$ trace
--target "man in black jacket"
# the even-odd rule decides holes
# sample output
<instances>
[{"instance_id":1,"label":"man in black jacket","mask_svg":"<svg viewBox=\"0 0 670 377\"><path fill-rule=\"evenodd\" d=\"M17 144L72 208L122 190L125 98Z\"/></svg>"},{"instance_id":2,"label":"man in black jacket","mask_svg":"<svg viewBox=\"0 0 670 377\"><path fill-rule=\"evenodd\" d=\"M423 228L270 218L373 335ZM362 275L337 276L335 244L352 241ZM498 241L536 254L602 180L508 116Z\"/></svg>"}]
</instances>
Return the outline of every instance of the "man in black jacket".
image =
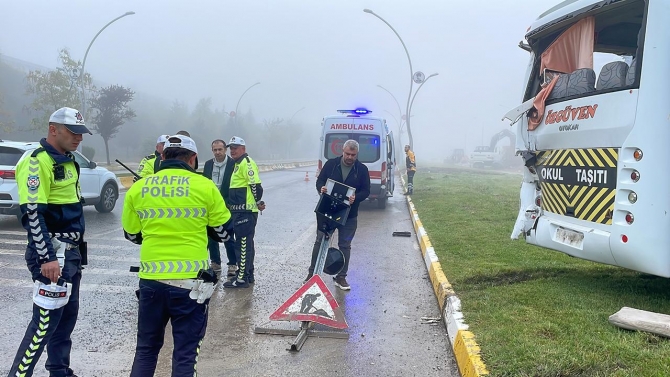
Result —
<instances>
[{"instance_id":1,"label":"man in black jacket","mask_svg":"<svg viewBox=\"0 0 670 377\"><path fill-rule=\"evenodd\" d=\"M360 144L354 140L347 140L343 146L343 156L327 160L317 177L316 188L320 194L326 192L326 181L330 179L355 188L355 194L348 198L351 206L347 220L344 226L338 229L338 246L344 255L345 261L342 270L333 278L336 286L343 290L350 290L350 286L346 280L350 257L351 244L357 228L358 205L370 195L370 178L368 168L357 159ZM322 234L317 230L317 237L313 249L311 263L308 276L305 281L309 280L313 275L321 244Z\"/></svg>"},{"instance_id":2,"label":"man in black jacket","mask_svg":"<svg viewBox=\"0 0 670 377\"><path fill-rule=\"evenodd\" d=\"M214 158L206 161L204 165L203 176L210 179L215 183L226 203L228 203L230 182L234 166L234 161L226 155L227 146L224 140L218 139L213 141L211 145ZM210 238L208 241L208 250L209 250L212 268L219 276L222 273L219 243ZM227 276L235 276L237 269L237 262L235 254L233 236L224 243L228 260L227 267L228 265Z\"/></svg>"}]
</instances>

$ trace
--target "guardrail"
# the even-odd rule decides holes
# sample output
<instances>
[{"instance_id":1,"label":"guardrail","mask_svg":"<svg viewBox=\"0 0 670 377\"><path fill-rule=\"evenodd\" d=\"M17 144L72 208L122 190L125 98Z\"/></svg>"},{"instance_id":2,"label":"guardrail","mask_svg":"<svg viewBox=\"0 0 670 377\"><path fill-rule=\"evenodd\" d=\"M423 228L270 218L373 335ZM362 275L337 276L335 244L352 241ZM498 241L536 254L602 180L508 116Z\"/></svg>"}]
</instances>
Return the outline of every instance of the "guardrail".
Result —
<instances>
[{"instance_id":1,"label":"guardrail","mask_svg":"<svg viewBox=\"0 0 670 377\"><path fill-rule=\"evenodd\" d=\"M265 161L263 162L256 162L260 172L264 172L280 170L292 169L317 165L317 160L300 160L296 161L270 162ZM115 173L119 182L121 187L129 188L133 182L133 177L125 168L115 163L109 166L102 166ZM140 163L123 163L130 168L136 171ZM199 170L202 171L202 163Z\"/></svg>"}]
</instances>

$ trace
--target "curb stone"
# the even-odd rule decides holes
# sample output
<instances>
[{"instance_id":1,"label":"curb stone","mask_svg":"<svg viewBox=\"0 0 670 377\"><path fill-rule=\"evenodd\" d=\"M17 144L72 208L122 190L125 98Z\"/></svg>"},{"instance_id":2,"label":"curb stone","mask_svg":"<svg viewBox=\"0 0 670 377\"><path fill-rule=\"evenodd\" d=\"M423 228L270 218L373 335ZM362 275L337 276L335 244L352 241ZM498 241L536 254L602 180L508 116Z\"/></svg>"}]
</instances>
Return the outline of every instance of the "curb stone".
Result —
<instances>
[{"instance_id":1,"label":"curb stone","mask_svg":"<svg viewBox=\"0 0 670 377\"><path fill-rule=\"evenodd\" d=\"M480 356L480 348L476 342L475 337L464 320L459 299L456 295L451 285L446 277L426 231L423 226L410 196L408 194L406 201L416 235L435 295L438 301L441 313L460 373L462 377L477 377L490 375ZM405 180L401 174L401 187L405 188Z\"/></svg>"}]
</instances>

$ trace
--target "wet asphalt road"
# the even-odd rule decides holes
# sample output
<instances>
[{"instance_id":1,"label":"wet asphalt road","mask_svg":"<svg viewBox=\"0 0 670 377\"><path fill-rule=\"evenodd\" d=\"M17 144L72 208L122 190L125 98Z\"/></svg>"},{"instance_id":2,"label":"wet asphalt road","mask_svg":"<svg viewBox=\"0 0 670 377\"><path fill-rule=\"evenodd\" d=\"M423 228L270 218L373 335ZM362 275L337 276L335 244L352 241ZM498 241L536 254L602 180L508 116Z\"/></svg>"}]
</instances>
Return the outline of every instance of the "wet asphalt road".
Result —
<instances>
[{"instance_id":1,"label":"wet asphalt road","mask_svg":"<svg viewBox=\"0 0 670 377\"><path fill-rule=\"evenodd\" d=\"M397 193L384 210L377 209L374 202L364 202L360 208L358 229L353 244L348 280L352 287L348 293L339 290L328 276L324 280L343 310L348 326L349 340L309 337L299 353L286 351L294 337L253 333L256 326L294 330L299 328L300 322L269 322L269 316L299 288L306 275L316 231L314 209L318 200L312 167L302 169L261 173L267 210L259 218L256 235L256 284L247 289L224 290L221 286L212 296L207 334L202 345L198 366L199 376L226 376L236 374L249 376L459 376L443 324L421 324L421 317L439 317L439 310L415 238L392 237L394 231L413 231L404 198ZM137 281L136 274L128 272L128 266L138 264L139 248L124 239L120 221L124 195L122 193L115 210L108 214L99 214L91 206L85 209L90 258L82 280L79 320L73 336L72 367L80 377L106 376L128 376L134 355L137 305L134 295ZM31 313L31 283L23 258L25 232L13 217L0 216L0 304L4 309L0 329L0 374L6 374ZM172 350L171 337L167 334L156 376L169 376ZM47 376L43 366L46 358L44 353L34 376ZM310 171L310 182L304 182L306 169ZM330 330L318 325L317 330Z\"/></svg>"}]
</instances>

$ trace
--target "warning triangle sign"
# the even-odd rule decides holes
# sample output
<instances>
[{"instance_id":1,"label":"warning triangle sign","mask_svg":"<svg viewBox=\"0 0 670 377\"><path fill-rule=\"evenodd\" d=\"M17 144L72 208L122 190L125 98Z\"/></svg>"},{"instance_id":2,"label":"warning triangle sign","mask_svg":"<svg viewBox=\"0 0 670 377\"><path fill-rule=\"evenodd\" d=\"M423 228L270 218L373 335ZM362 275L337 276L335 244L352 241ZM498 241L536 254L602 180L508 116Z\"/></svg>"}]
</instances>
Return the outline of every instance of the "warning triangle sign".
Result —
<instances>
[{"instance_id":1,"label":"warning triangle sign","mask_svg":"<svg viewBox=\"0 0 670 377\"><path fill-rule=\"evenodd\" d=\"M337 302L332 295L319 275L314 275L283 304L270 316L270 320L297 321L310 321L334 328L342 329L349 328L342 312Z\"/></svg>"}]
</instances>

